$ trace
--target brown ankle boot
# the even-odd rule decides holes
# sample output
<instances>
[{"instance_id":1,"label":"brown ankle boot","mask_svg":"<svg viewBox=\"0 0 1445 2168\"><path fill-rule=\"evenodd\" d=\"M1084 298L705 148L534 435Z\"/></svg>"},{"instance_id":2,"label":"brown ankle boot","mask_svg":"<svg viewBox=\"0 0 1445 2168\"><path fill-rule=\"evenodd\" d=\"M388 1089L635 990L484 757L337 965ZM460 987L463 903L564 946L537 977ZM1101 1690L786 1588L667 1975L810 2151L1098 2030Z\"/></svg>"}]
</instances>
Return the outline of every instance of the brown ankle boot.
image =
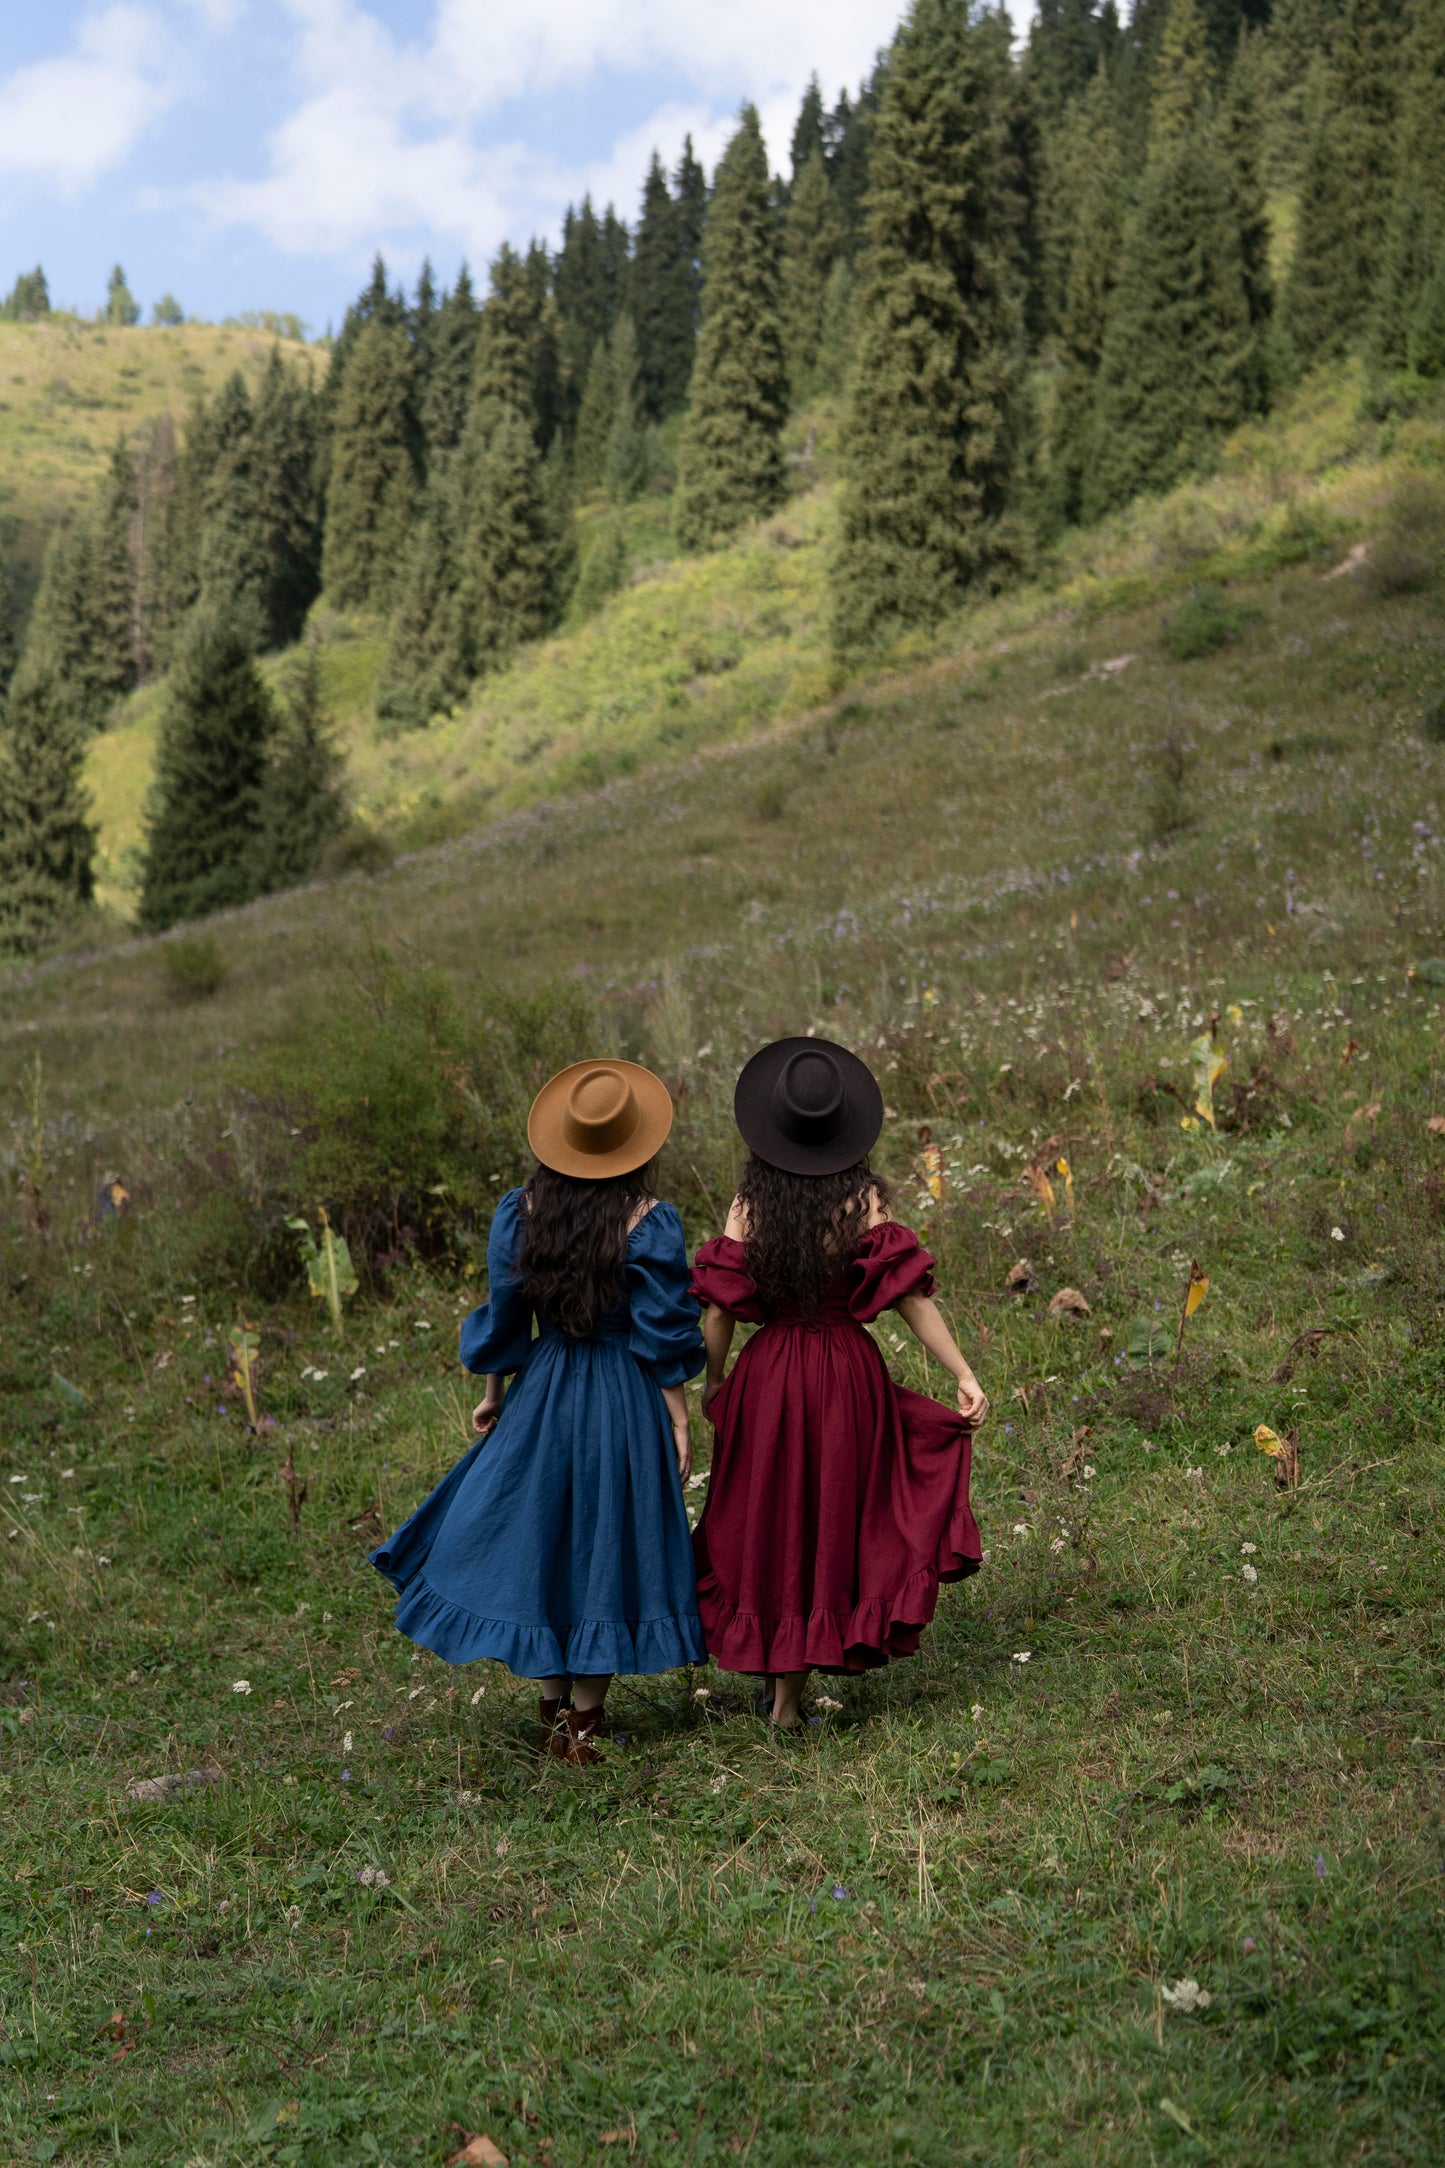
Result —
<instances>
[{"instance_id":1,"label":"brown ankle boot","mask_svg":"<svg viewBox=\"0 0 1445 2168\"><path fill-rule=\"evenodd\" d=\"M605 1707L600 1706L581 1712L569 1707L564 1711L565 1723L559 1723L552 1736L550 1750L553 1756L575 1766L587 1766L602 1759L593 1740L604 1720Z\"/></svg>"},{"instance_id":2,"label":"brown ankle boot","mask_svg":"<svg viewBox=\"0 0 1445 2168\"><path fill-rule=\"evenodd\" d=\"M540 1750L545 1754L551 1750L559 1731L565 1736L565 1723L566 1713L570 1707L570 1694L557 1697L540 1697L538 1706L541 1731Z\"/></svg>"}]
</instances>

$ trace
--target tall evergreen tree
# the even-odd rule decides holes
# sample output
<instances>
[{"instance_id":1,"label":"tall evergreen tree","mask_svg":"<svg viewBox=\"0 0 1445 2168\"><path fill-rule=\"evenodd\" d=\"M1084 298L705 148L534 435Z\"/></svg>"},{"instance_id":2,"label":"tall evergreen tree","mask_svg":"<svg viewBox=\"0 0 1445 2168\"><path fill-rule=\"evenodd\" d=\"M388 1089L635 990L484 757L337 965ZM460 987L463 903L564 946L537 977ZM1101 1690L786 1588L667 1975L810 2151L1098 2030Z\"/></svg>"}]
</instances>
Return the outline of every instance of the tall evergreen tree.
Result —
<instances>
[{"instance_id":1,"label":"tall evergreen tree","mask_svg":"<svg viewBox=\"0 0 1445 2168\"><path fill-rule=\"evenodd\" d=\"M1148 152L1151 159L1172 157L1184 140L1206 120L1211 105L1211 66L1204 21L1195 0L1172 0L1163 28L1153 69L1148 122Z\"/></svg>"},{"instance_id":2,"label":"tall evergreen tree","mask_svg":"<svg viewBox=\"0 0 1445 2168\"><path fill-rule=\"evenodd\" d=\"M562 243L555 264L554 291L561 322L561 362L564 382L567 388L569 426L574 426L588 368L598 339L605 337L610 327L608 285L604 268L600 230L590 197L585 195L579 210L569 206L564 217Z\"/></svg>"},{"instance_id":3,"label":"tall evergreen tree","mask_svg":"<svg viewBox=\"0 0 1445 2168\"><path fill-rule=\"evenodd\" d=\"M840 538L833 571L834 639L839 649L863 645L896 626L931 621L952 608L972 585L994 579L1017 563L1025 544L1017 513L1023 440L1022 313L1007 257L1007 228L999 202L1009 87L999 76L1007 53L964 0L913 0L890 49L872 140L865 256L860 270L856 347L843 440L844 474Z\"/></svg>"},{"instance_id":4,"label":"tall evergreen tree","mask_svg":"<svg viewBox=\"0 0 1445 2168\"><path fill-rule=\"evenodd\" d=\"M794 127L791 142L791 184L795 190L803 171L813 156L824 157L826 144L826 110L818 76L815 71L809 79Z\"/></svg>"},{"instance_id":5,"label":"tall evergreen tree","mask_svg":"<svg viewBox=\"0 0 1445 2168\"><path fill-rule=\"evenodd\" d=\"M1043 157L1044 174L1040 202L1040 240L1045 324L1050 328L1062 327L1071 285L1073 255L1083 219L1084 207L1100 174L1118 175L1121 165L1121 150L1116 123L1112 87L1102 67L1046 135Z\"/></svg>"},{"instance_id":6,"label":"tall evergreen tree","mask_svg":"<svg viewBox=\"0 0 1445 2168\"><path fill-rule=\"evenodd\" d=\"M117 443L97 500L68 529L57 532L47 548L36 600L24 646L25 658L61 699L77 728L85 732L104 728L114 703L135 686L138 677L137 584L134 548L135 467L127 444Z\"/></svg>"},{"instance_id":7,"label":"tall evergreen tree","mask_svg":"<svg viewBox=\"0 0 1445 2168\"><path fill-rule=\"evenodd\" d=\"M23 663L10 688L0 740L0 951L28 951L67 912L92 900L95 840L82 781L86 737L58 683L44 667Z\"/></svg>"},{"instance_id":8,"label":"tall evergreen tree","mask_svg":"<svg viewBox=\"0 0 1445 2168\"><path fill-rule=\"evenodd\" d=\"M1408 362L1423 374L1441 374L1430 358L1438 349L1432 333L1445 258L1445 0L1413 0L1404 47L1396 177L1385 237L1372 333L1373 359L1389 369L1399 369Z\"/></svg>"},{"instance_id":9,"label":"tall evergreen tree","mask_svg":"<svg viewBox=\"0 0 1445 2168\"><path fill-rule=\"evenodd\" d=\"M1261 128L1255 77L1242 54L1231 70L1219 113L1218 140L1229 174L1239 235L1241 273L1254 346L1253 362L1254 380L1249 399L1250 408L1262 411L1270 401L1269 337L1274 308L1274 290L1270 262L1271 229L1261 169Z\"/></svg>"},{"instance_id":10,"label":"tall evergreen tree","mask_svg":"<svg viewBox=\"0 0 1445 2168\"><path fill-rule=\"evenodd\" d=\"M121 328L131 328L139 322L140 310L128 286L122 267L117 263L112 270L108 284L105 317L106 323Z\"/></svg>"},{"instance_id":11,"label":"tall evergreen tree","mask_svg":"<svg viewBox=\"0 0 1445 2168\"><path fill-rule=\"evenodd\" d=\"M531 431L522 415L509 409L496 424L480 467L462 565L462 596L471 631L474 670L503 667L522 643L541 637L556 625L566 598L560 591L558 544L540 457Z\"/></svg>"},{"instance_id":12,"label":"tall evergreen tree","mask_svg":"<svg viewBox=\"0 0 1445 2168\"><path fill-rule=\"evenodd\" d=\"M378 321L367 324L355 340L336 407L332 433L323 554L323 579L328 593L340 607L384 609L389 605L418 497L417 431L412 403L411 355L405 330Z\"/></svg>"},{"instance_id":13,"label":"tall evergreen tree","mask_svg":"<svg viewBox=\"0 0 1445 2168\"><path fill-rule=\"evenodd\" d=\"M833 395L844 390L853 348L853 311L855 284L854 275L846 259L841 254L832 269L824 296L819 342L813 369L813 389L816 395Z\"/></svg>"},{"instance_id":14,"label":"tall evergreen tree","mask_svg":"<svg viewBox=\"0 0 1445 2168\"><path fill-rule=\"evenodd\" d=\"M1028 34L1027 70L1042 121L1051 135L1061 126L1071 105L1082 97L1102 66L1107 68L1117 24L1090 0L1039 0Z\"/></svg>"},{"instance_id":15,"label":"tall evergreen tree","mask_svg":"<svg viewBox=\"0 0 1445 2168\"><path fill-rule=\"evenodd\" d=\"M435 342L439 304L435 279L429 257L425 257L421 268L414 300L408 315L408 326L413 354L414 399L418 416L422 415L426 409L435 357Z\"/></svg>"},{"instance_id":16,"label":"tall evergreen tree","mask_svg":"<svg viewBox=\"0 0 1445 2168\"><path fill-rule=\"evenodd\" d=\"M525 263L510 244L504 244L490 267L488 299L483 309L476 343L473 403L485 407L491 419L503 408L524 415L536 433L539 422L536 400L539 370L539 346L546 335L536 284Z\"/></svg>"},{"instance_id":17,"label":"tall evergreen tree","mask_svg":"<svg viewBox=\"0 0 1445 2168\"><path fill-rule=\"evenodd\" d=\"M784 221L782 273L785 319L785 342L793 399L799 402L812 395L830 276L842 253L842 226L835 209L822 151L815 147L795 177L792 196Z\"/></svg>"},{"instance_id":18,"label":"tall evergreen tree","mask_svg":"<svg viewBox=\"0 0 1445 2168\"><path fill-rule=\"evenodd\" d=\"M1084 515L1091 519L1145 490L1165 491L1204 462L1218 436L1246 416L1257 396L1256 345L1245 288L1238 217L1229 170L1205 129L1184 138L1175 154L1151 159L1138 202L1126 230L1118 283L1104 343L1094 423L1094 460L1084 488Z\"/></svg>"},{"instance_id":19,"label":"tall evergreen tree","mask_svg":"<svg viewBox=\"0 0 1445 2168\"><path fill-rule=\"evenodd\" d=\"M243 632L204 607L192 615L167 688L147 818L146 850L139 913L141 927L150 932L247 901L260 892L265 876L265 782L277 720ZM360 341L354 367L363 362ZM396 337L376 327L378 337Z\"/></svg>"},{"instance_id":20,"label":"tall evergreen tree","mask_svg":"<svg viewBox=\"0 0 1445 2168\"><path fill-rule=\"evenodd\" d=\"M772 510L786 493L780 438L787 411L787 386L781 322L777 235L764 142L756 109L747 104L717 171L705 232L702 324L680 454L675 527L682 546L701 549L727 538L749 519Z\"/></svg>"},{"instance_id":21,"label":"tall evergreen tree","mask_svg":"<svg viewBox=\"0 0 1445 2168\"><path fill-rule=\"evenodd\" d=\"M432 360L423 397L421 420L428 464L456 449L464 430L475 376L475 352L480 318L468 270L464 262L454 287L445 295L436 314L431 335Z\"/></svg>"},{"instance_id":22,"label":"tall evergreen tree","mask_svg":"<svg viewBox=\"0 0 1445 2168\"><path fill-rule=\"evenodd\" d=\"M694 154L691 134L685 136L683 150L673 176L673 194L677 207L681 247L684 260L691 270L694 333L700 313L702 285L702 245L709 194L704 170Z\"/></svg>"},{"instance_id":23,"label":"tall evergreen tree","mask_svg":"<svg viewBox=\"0 0 1445 2168\"><path fill-rule=\"evenodd\" d=\"M606 449L606 482L609 496L616 505L630 502L643 492L653 472L652 447L641 410L640 358L630 311L624 310L617 319L610 344L614 402Z\"/></svg>"},{"instance_id":24,"label":"tall evergreen tree","mask_svg":"<svg viewBox=\"0 0 1445 2168\"><path fill-rule=\"evenodd\" d=\"M259 517L260 470L252 401L239 369L221 387L208 413L211 459L204 483L198 572L201 593L214 610L231 616L254 649L266 644L266 593L270 577L269 540Z\"/></svg>"},{"instance_id":25,"label":"tall evergreen tree","mask_svg":"<svg viewBox=\"0 0 1445 2168\"><path fill-rule=\"evenodd\" d=\"M609 341L599 336L595 346L578 417L573 455L573 472L578 492L584 495L600 489L605 482L608 444L617 403L615 382Z\"/></svg>"},{"instance_id":26,"label":"tall evergreen tree","mask_svg":"<svg viewBox=\"0 0 1445 2168\"><path fill-rule=\"evenodd\" d=\"M539 448L544 452L566 420L561 350L562 327L553 292L552 264L544 244L533 238L523 264L523 282L531 317L531 377L530 400L534 431Z\"/></svg>"},{"instance_id":27,"label":"tall evergreen tree","mask_svg":"<svg viewBox=\"0 0 1445 2168\"><path fill-rule=\"evenodd\" d=\"M1094 413L1099 372L1116 282L1125 221L1126 195L1120 150L1112 135L1079 212L1058 344L1061 365L1049 463L1049 498L1056 517L1077 523L1083 511L1086 481L1094 462Z\"/></svg>"},{"instance_id":28,"label":"tall evergreen tree","mask_svg":"<svg viewBox=\"0 0 1445 2168\"><path fill-rule=\"evenodd\" d=\"M293 887L311 879L319 868L325 847L340 830L345 820L344 762L331 734L323 701L319 651L314 641L307 645L299 670L293 672L262 785L257 886L263 893Z\"/></svg>"},{"instance_id":29,"label":"tall evergreen tree","mask_svg":"<svg viewBox=\"0 0 1445 2168\"><path fill-rule=\"evenodd\" d=\"M685 251L682 222L658 155L654 150L646 178L636 236L631 279L632 310L640 356L642 401L646 414L657 422L684 405L692 366L695 340L694 266Z\"/></svg>"},{"instance_id":30,"label":"tall evergreen tree","mask_svg":"<svg viewBox=\"0 0 1445 2168\"><path fill-rule=\"evenodd\" d=\"M600 250L606 305L606 327L610 333L619 313L628 303L630 294L631 238L626 224L617 216L613 204L608 204L601 226Z\"/></svg>"},{"instance_id":31,"label":"tall evergreen tree","mask_svg":"<svg viewBox=\"0 0 1445 2168\"><path fill-rule=\"evenodd\" d=\"M865 209L870 177L870 144L879 109L887 61L883 55L869 80L862 85L855 101L843 91L826 124L826 158L834 192L834 202L844 230L844 248L852 261L863 244L865 229Z\"/></svg>"},{"instance_id":32,"label":"tall evergreen tree","mask_svg":"<svg viewBox=\"0 0 1445 2168\"><path fill-rule=\"evenodd\" d=\"M401 731L420 728L461 699L474 672L471 628L462 603L462 553L468 509L461 484L465 458L460 454L431 473L422 511L409 539L375 697L379 721Z\"/></svg>"},{"instance_id":33,"label":"tall evergreen tree","mask_svg":"<svg viewBox=\"0 0 1445 2168\"><path fill-rule=\"evenodd\" d=\"M1302 181L1294 251L1284 297L1284 318L1298 357L1305 363L1343 347L1365 327L1380 276L1395 178L1395 138L1399 90L1399 24L1396 0L1347 0L1333 47L1327 100L1312 135Z\"/></svg>"},{"instance_id":34,"label":"tall evergreen tree","mask_svg":"<svg viewBox=\"0 0 1445 2168\"><path fill-rule=\"evenodd\" d=\"M335 407L354 350L363 332L373 323L389 329L407 329L408 312L403 293L388 290L386 265L379 251L374 258L367 286L346 310L341 331L333 343L330 366L323 387L329 411Z\"/></svg>"},{"instance_id":35,"label":"tall evergreen tree","mask_svg":"<svg viewBox=\"0 0 1445 2168\"><path fill-rule=\"evenodd\" d=\"M0 309L0 314L10 321L28 321L49 314L51 307L47 281L42 267L38 263L32 272L18 275L10 294Z\"/></svg>"},{"instance_id":36,"label":"tall evergreen tree","mask_svg":"<svg viewBox=\"0 0 1445 2168\"><path fill-rule=\"evenodd\" d=\"M168 414L158 418L147 438L140 467L142 522L139 580L142 669L166 668L181 627L199 592L199 571L212 443L208 409L198 400L192 409L181 441Z\"/></svg>"}]
</instances>

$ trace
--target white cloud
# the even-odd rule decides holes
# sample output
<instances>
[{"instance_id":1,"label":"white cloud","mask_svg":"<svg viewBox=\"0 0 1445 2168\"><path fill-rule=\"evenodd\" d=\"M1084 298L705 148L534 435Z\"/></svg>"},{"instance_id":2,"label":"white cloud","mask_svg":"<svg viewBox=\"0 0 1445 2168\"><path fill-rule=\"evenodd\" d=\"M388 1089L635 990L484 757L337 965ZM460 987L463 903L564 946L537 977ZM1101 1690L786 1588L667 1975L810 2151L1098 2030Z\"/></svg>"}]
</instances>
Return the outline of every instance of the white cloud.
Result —
<instances>
[{"instance_id":1,"label":"white cloud","mask_svg":"<svg viewBox=\"0 0 1445 2168\"><path fill-rule=\"evenodd\" d=\"M480 264L500 243L553 227L564 205L587 189L634 217L648 155L655 144L671 166L688 131L706 165L714 164L744 96L758 103L775 165L785 161L798 97L816 67L830 96L862 75L894 28L900 0L800 0L780 11L775 0L698 0L686 9L662 0L439 0L425 34L403 43L360 0L283 0L295 29L296 104L266 143L267 169L260 178L219 177L196 184L189 196L215 227L252 229L283 254L338 254L383 246L405 264L438 238L448 237ZM516 101L586 84L591 78L662 74L676 79L676 92L640 125L629 125L600 156L574 161L550 146L518 139L527 117Z\"/></svg>"},{"instance_id":2,"label":"white cloud","mask_svg":"<svg viewBox=\"0 0 1445 2168\"><path fill-rule=\"evenodd\" d=\"M177 91L171 46L163 23L151 7L117 3L84 14L71 52L17 69L0 82L0 174L47 182L69 196L79 194L126 161L147 127L170 105Z\"/></svg>"}]
</instances>

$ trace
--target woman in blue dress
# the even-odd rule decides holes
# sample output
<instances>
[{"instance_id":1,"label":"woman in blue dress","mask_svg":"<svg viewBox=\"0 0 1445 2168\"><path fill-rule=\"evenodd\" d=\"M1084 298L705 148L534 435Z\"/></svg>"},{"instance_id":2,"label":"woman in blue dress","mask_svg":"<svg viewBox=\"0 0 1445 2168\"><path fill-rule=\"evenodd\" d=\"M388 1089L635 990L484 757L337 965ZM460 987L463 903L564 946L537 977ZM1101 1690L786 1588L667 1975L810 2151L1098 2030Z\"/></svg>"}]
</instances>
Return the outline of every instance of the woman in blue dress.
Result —
<instances>
[{"instance_id":1,"label":"woman in blue dress","mask_svg":"<svg viewBox=\"0 0 1445 2168\"><path fill-rule=\"evenodd\" d=\"M703 1369L704 1353L680 1215L652 1192L651 1165L672 1124L672 1103L661 1081L632 1062L599 1060L571 1065L545 1086L532 1107L527 1135L539 1163L525 1187L502 1196L488 1243L489 1300L463 1323L460 1359L487 1384L472 1420L480 1438L371 1560L400 1593L394 1622L404 1634L453 1664L491 1657L540 1685L544 1744L562 1760L590 1763L612 1674L655 1673L705 1658L682 1485L692 1464L683 1383Z\"/></svg>"}]
</instances>

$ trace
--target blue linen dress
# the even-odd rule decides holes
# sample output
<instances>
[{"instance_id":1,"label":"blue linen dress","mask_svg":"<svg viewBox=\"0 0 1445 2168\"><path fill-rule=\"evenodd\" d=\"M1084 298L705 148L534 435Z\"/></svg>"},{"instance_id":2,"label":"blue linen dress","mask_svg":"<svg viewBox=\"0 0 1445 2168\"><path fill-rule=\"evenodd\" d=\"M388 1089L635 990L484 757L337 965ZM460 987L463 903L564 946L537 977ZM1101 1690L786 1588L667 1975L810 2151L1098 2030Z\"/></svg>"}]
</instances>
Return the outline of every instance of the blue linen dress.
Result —
<instances>
[{"instance_id":1,"label":"blue linen dress","mask_svg":"<svg viewBox=\"0 0 1445 2168\"><path fill-rule=\"evenodd\" d=\"M522 1677L652 1673L706 1659L696 1600L691 1538L662 1387L697 1376L705 1362L681 1219L672 1204L656 1204L629 1235L622 1302L584 1339L541 1320L539 1337L517 1273L524 1207L520 1189L499 1200L488 1243L489 1302L465 1319L460 1360L473 1373L517 1373L491 1436L477 1442L370 1560L400 1593L394 1622L404 1634L452 1664L494 1657Z\"/></svg>"}]
</instances>

